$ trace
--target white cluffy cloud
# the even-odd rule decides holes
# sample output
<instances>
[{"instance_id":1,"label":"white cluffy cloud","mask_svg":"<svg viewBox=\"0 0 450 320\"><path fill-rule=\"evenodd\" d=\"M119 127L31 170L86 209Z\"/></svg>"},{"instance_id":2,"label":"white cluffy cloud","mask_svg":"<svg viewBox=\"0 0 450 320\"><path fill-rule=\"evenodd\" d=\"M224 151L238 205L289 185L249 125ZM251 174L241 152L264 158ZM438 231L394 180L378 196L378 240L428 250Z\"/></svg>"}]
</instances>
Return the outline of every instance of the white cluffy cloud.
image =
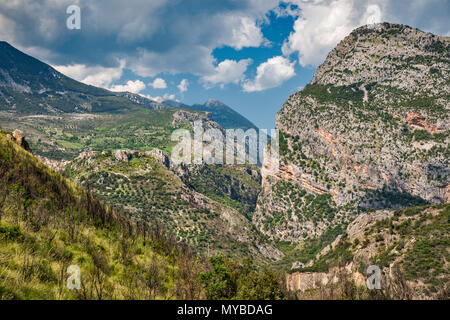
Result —
<instances>
[{"instance_id":1,"label":"white cluffy cloud","mask_svg":"<svg viewBox=\"0 0 450 320\"><path fill-rule=\"evenodd\" d=\"M122 85L115 85L110 88L111 91L120 92L129 92L137 94L146 88L146 86L144 82L140 80L134 80L136 81L129 80L126 84Z\"/></svg>"},{"instance_id":2,"label":"white cluffy cloud","mask_svg":"<svg viewBox=\"0 0 450 320\"><path fill-rule=\"evenodd\" d=\"M233 25L233 29L231 31L231 37L229 45L237 50L240 50L245 47L258 47L265 41L262 33L259 26L257 26L255 20L248 17L243 17L237 18L230 16L230 25Z\"/></svg>"},{"instance_id":3,"label":"white cluffy cloud","mask_svg":"<svg viewBox=\"0 0 450 320\"><path fill-rule=\"evenodd\" d=\"M117 92L125 92L138 93L145 89L146 87L145 83L140 80L134 80L136 81L129 80L126 84L120 85L112 85L112 83L118 80L122 77L123 71L125 67L125 61L121 60L118 67L114 67L88 66L81 64L76 64L65 66L52 66L58 71L69 77L86 84L103 88Z\"/></svg>"},{"instance_id":4,"label":"white cluffy cloud","mask_svg":"<svg viewBox=\"0 0 450 320\"><path fill-rule=\"evenodd\" d=\"M167 88L167 84L165 80L161 78L155 78L154 81L148 84L149 86L154 88L155 89L165 89Z\"/></svg>"},{"instance_id":5,"label":"white cluffy cloud","mask_svg":"<svg viewBox=\"0 0 450 320\"><path fill-rule=\"evenodd\" d=\"M276 56L259 65L257 69L257 73L255 79L246 81L243 85L243 90L246 92L254 92L261 91L279 86L288 80L295 76L295 62L290 62L287 58L280 56Z\"/></svg>"},{"instance_id":6,"label":"white cluffy cloud","mask_svg":"<svg viewBox=\"0 0 450 320\"><path fill-rule=\"evenodd\" d=\"M362 25L373 24L382 22L384 18L383 10L386 0L315 0L309 1L297 0L299 8L301 9L301 14L294 24L294 30L289 37L288 41L283 45L283 54L287 56L293 53L298 53L298 60L302 66L310 65L316 66L323 62L329 52L354 29Z\"/></svg>"},{"instance_id":7,"label":"white cluffy cloud","mask_svg":"<svg viewBox=\"0 0 450 320\"><path fill-rule=\"evenodd\" d=\"M206 85L204 86L208 88L218 84L222 87L226 84L232 83L237 84L245 79L245 73L249 65L253 62L252 59L245 59L238 61L226 59L218 64L216 68L215 66L214 72L201 78L201 81Z\"/></svg>"},{"instance_id":8,"label":"white cluffy cloud","mask_svg":"<svg viewBox=\"0 0 450 320\"><path fill-rule=\"evenodd\" d=\"M141 94L141 96L158 102L161 103L167 100L173 100L178 102L180 102L176 99L174 94L167 94L167 93L162 96L159 96L153 97L149 95L145 95Z\"/></svg>"},{"instance_id":9,"label":"white cluffy cloud","mask_svg":"<svg viewBox=\"0 0 450 320\"><path fill-rule=\"evenodd\" d=\"M64 66L53 66L56 70L67 76L84 83L90 85L105 88L109 88L111 84L115 81L119 80L122 76L123 70L125 67L125 61L121 60L118 67L111 67L111 68L99 66L87 66L83 64L76 64Z\"/></svg>"},{"instance_id":10,"label":"white cluffy cloud","mask_svg":"<svg viewBox=\"0 0 450 320\"><path fill-rule=\"evenodd\" d=\"M183 93L187 91L188 90L189 82L187 79L182 79L180 83L177 87L179 89L180 93Z\"/></svg>"}]
</instances>

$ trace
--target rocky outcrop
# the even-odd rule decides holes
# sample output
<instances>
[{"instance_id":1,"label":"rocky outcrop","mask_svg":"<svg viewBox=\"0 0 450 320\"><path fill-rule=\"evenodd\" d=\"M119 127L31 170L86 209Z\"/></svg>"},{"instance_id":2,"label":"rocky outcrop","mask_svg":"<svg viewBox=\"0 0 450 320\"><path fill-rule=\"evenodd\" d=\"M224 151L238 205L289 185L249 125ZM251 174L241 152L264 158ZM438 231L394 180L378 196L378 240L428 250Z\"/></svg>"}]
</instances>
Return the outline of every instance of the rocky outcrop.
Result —
<instances>
[{"instance_id":1,"label":"rocky outcrop","mask_svg":"<svg viewBox=\"0 0 450 320\"><path fill-rule=\"evenodd\" d=\"M358 272L351 272L349 269L335 268L328 273L311 272L299 273L299 272L286 275L286 280L287 290L293 292L297 292L304 293L308 291L317 289L323 287L335 285L342 281L353 281L356 285L361 287L366 285L366 277L362 274Z\"/></svg>"},{"instance_id":2,"label":"rocky outcrop","mask_svg":"<svg viewBox=\"0 0 450 320\"><path fill-rule=\"evenodd\" d=\"M346 86L354 84L361 84L357 87L366 88L369 92L369 101L374 98L370 95L371 88L370 84L384 84L409 91L430 92L434 94L439 94L445 89L448 93L449 84L446 80L449 76L448 66L450 38L431 34L403 25L385 23L377 26L364 26L355 30L342 41L338 45L329 55L323 64L319 66L311 83L313 85L321 85Z\"/></svg>"},{"instance_id":3,"label":"rocky outcrop","mask_svg":"<svg viewBox=\"0 0 450 320\"><path fill-rule=\"evenodd\" d=\"M56 171L61 172L65 170L66 166L70 164L71 162L72 161L62 160L60 161L51 159L37 155L36 157L48 166Z\"/></svg>"},{"instance_id":4,"label":"rocky outcrop","mask_svg":"<svg viewBox=\"0 0 450 320\"><path fill-rule=\"evenodd\" d=\"M194 168L181 165L172 165L168 157L158 148L151 151L143 152L132 150L119 150L113 153L86 155L74 160L68 168L68 172L75 182L85 186L89 183L89 187L97 194L114 204L121 207L136 220L154 223L155 219L163 224L172 234L176 235L178 240L186 241L194 248L204 254L207 247L211 254L224 254L228 256L237 258L250 257L259 264L265 264L269 261L282 258L283 254L276 247L257 233L252 226L250 221L241 213L230 206L214 200L190 187L180 177L183 171L193 176L193 170L201 170L201 166ZM248 168L248 175L257 174ZM210 192L215 186L208 184ZM126 165L128 161L133 164Z\"/></svg>"},{"instance_id":5,"label":"rocky outcrop","mask_svg":"<svg viewBox=\"0 0 450 320\"><path fill-rule=\"evenodd\" d=\"M22 131L18 130L14 130L12 133L12 135L10 134L7 135L7 138L11 140L15 140L15 141L19 146L28 151L31 152L31 148L30 148L28 143L25 139Z\"/></svg>"},{"instance_id":6,"label":"rocky outcrop","mask_svg":"<svg viewBox=\"0 0 450 320\"><path fill-rule=\"evenodd\" d=\"M129 156L135 151L127 150L117 150L114 152L114 156L116 160L120 161L124 161L128 162L129 160Z\"/></svg>"},{"instance_id":7,"label":"rocky outcrop","mask_svg":"<svg viewBox=\"0 0 450 320\"><path fill-rule=\"evenodd\" d=\"M146 153L146 154L151 156L155 158L159 163L168 168L172 167L171 166L171 163L169 157L161 150L157 148L156 148L151 151Z\"/></svg>"}]
</instances>

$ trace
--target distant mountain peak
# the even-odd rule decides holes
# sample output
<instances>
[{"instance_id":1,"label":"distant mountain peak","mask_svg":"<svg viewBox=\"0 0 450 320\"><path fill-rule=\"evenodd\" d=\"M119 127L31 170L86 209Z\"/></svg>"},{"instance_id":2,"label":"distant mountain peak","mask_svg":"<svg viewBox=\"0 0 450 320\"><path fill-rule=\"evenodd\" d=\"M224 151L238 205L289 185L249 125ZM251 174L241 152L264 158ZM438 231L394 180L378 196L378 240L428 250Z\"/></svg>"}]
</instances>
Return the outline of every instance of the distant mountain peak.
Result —
<instances>
[{"instance_id":1,"label":"distant mountain peak","mask_svg":"<svg viewBox=\"0 0 450 320\"><path fill-rule=\"evenodd\" d=\"M225 105L225 104L219 101L212 98L211 98L205 102L205 105L209 106L220 105Z\"/></svg>"}]
</instances>

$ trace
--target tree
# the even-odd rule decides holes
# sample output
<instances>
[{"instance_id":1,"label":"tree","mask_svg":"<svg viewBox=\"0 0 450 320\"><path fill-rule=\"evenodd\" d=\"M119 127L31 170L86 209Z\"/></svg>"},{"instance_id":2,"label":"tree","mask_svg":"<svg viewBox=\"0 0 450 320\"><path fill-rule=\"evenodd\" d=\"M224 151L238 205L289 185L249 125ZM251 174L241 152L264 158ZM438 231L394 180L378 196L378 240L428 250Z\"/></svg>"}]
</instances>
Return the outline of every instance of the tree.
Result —
<instances>
[{"instance_id":1,"label":"tree","mask_svg":"<svg viewBox=\"0 0 450 320\"><path fill-rule=\"evenodd\" d=\"M225 260L223 256L218 256L216 257L211 257L210 262L212 267L211 271L201 274L200 279L206 294L207 299L214 300L227 299L231 299L235 296L236 292L236 284L235 280L233 276L228 269L225 263Z\"/></svg>"}]
</instances>

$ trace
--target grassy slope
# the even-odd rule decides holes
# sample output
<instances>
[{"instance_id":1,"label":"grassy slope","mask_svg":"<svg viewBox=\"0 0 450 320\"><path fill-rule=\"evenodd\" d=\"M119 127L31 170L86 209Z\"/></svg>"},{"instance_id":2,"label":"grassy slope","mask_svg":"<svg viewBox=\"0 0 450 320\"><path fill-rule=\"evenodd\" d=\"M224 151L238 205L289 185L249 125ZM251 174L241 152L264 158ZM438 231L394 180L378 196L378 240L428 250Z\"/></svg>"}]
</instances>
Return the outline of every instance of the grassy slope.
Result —
<instances>
[{"instance_id":1,"label":"grassy slope","mask_svg":"<svg viewBox=\"0 0 450 320\"><path fill-rule=\"evenodd\" d=\"M197 298L201 296L197 274L204 268L190 254L188 250L177 245L158 228L148 229L135 224L116 211L109 208L61 176L44 165L5 136L5 132L0 132L0 139L0 293L0 299L67 299L180 298ZM67 267L74 264L81 268L82 288L79 292L69 291L65 285Z\"/></svg>"}]
</instances>

